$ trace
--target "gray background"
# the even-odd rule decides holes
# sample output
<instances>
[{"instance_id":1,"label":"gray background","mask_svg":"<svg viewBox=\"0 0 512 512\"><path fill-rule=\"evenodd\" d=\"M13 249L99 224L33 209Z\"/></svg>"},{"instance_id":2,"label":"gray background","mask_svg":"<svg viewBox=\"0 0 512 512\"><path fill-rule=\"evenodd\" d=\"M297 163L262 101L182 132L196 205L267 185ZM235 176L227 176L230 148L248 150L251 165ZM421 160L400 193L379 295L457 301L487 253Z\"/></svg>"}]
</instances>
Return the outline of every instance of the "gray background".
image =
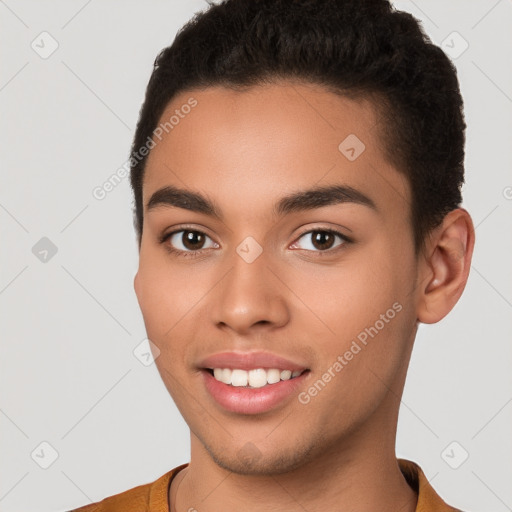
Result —
<instances>
[{"instance_id":1,"label":"gray background","mask_svg":"<svg viewBox=\"0 0 512 512\"><path fill-rule=\"evenodd\" d=\"M171 43L178 28L206 4L203 0L134 2L89 0L57 1L0 0L2 64L0 78L2 186L0 192L1 248L0 298L2 338L0 357L0 511L5 512L57 512L76 507L151 481L189 459L188 430L162 384L154 363L146 367L133 353L146 336L132 285L137 266L137 248L132 224L130 187L126 178L100 202L91 193L125 163L146 84L157 52ZM413 1L395 2L396 6L417 16L434 42L455 53L466 50L455 58L466 106L467 140L465 203L477 226L477 243L466 293L451 314L438 325L420 327L400 412L396 454L418 462L438 492L447 502L468 511L504 512L512 509L511 267L512 241L512 138L511 1ZM53 255L48 242L47 237L58 251Z\"/></svg>"}]
</instances>

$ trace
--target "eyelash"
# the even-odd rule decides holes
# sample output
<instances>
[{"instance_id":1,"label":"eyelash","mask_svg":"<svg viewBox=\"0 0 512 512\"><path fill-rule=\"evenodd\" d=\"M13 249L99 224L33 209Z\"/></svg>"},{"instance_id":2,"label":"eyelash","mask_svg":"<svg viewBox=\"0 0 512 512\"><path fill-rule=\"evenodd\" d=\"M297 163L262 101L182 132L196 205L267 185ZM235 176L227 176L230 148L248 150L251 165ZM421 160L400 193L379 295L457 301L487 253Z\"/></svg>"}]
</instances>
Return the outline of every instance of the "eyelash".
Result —
<instances>
[{"instance_id":1,"label":"eyelash","mask_svg":"<svg viewBox=\"0 0 512 512\"><path fill-rule=\"evenodd\" d=\"M178 233L187 231L201 234L209 238L207 234L202 231L185 226L182 226L181 228L162 235L159 239L160 244L165 244L165 249L170 253L179 257L192 258L200 257L205 249L184 251L177 249L166 243L172 236ZM328 249L324 251L308 251L319 254L315 257L322 257L323 254L328 253L333 253L343 248L344 245L353 243L353 240L336 230L328 228L321 228L317 229L311 229L300 234L296 240L300 240L305 235L313 233L329 233L338 237L344 242L332 249Z\"/></svg>"}]
</instances>

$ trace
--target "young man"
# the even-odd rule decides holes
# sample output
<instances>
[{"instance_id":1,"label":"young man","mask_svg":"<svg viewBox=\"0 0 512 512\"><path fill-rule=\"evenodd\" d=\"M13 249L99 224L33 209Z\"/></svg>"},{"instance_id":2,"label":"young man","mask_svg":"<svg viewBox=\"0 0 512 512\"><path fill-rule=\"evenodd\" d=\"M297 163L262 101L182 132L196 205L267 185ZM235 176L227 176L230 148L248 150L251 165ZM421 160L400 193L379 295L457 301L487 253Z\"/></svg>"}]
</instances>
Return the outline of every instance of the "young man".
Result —
<instances>
[{"instance_id":1,"label":"young man","mask_svg":"<svg viewBox=\"0 0 512 512\"><path fill-rule=\"evenodd\" d=\"M91 512L187 511L210 512L224 510L398 512L454 510L436 494L418 465L395 457L395 441L399 406L418 323L436 323L458 302L468 278L475 233L469 213L460 208L463 173L465 123L455 68L441 50L433 45L410 14L394 10L386 0L228 0L195 17L158 57L147 90L132 148L131 179L135 200L135 220L141 261L134 285L160 375L191 431L191 460L154 481L77 510Z\"/></svg>"}]
</instances>

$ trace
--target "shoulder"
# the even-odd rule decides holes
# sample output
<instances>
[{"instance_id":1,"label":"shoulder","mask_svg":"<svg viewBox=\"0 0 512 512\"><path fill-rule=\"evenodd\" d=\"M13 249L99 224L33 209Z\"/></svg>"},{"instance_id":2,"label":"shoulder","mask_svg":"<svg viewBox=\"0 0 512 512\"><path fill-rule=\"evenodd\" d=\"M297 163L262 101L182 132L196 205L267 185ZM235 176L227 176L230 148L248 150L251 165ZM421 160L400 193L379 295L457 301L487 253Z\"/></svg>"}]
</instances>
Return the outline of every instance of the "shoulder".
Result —
<instances>
[{"instance_id":1,"label":"shoulder","mask_svg":"<svg viewBox=\"0 0 512 512\"><path fill-rule=\"evenodd\" d=\"M161 476L153 482L144 484L114 495L107 497L100 501L93 503L68 511L69 512L168 512L168 489L172 478L188 464L184 464L173 469Z\"/></svg>"},{"instance_id":2,"label":"shoulder","mask_svg":"<svg viewBox=\"0 0 512 512\"><path fill-rule=\"evenodd\" d=\"M410 487L418 494L418 498L416 512L464 512L459 509L453 507L449 505L439 496L430 483L419 465L412 461L404 459L398 459L400 469Z\"/></svg>"}]
</instances>

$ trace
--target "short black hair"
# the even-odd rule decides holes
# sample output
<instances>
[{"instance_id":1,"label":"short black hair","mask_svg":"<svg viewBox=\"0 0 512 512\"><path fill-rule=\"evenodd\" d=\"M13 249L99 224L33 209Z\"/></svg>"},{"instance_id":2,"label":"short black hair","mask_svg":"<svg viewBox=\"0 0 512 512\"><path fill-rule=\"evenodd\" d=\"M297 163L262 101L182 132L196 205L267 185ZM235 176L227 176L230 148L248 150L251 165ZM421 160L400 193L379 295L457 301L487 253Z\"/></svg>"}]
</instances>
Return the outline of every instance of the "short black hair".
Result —
<instances>
[{"instance_id":1,"label":"short black hair","mask_svg":"<svg viewBox=\"0 0 512 512\"><path fill-rule=\"evenodd\" d=\"M147 157L140 158L138 151L153 134L167 105L179 92L216 86L224 86L237 90L287 79L325 86L329 91L351 98L372 98L380 116L382 146L389 161L407 177L412 191L411 218L416 250L423 246L425 235L440 223L448 212L460 206L464 171L465 121L456 68L444 52L429 39L418 20L409 13L397 10L386 0L227 0L196 14L177 34L172 45L162 50L156 58L140 114L131 150L131 184L134 195L134 223L140 246L143 224L142 186Z\"/></svg>"}]
</instances>

